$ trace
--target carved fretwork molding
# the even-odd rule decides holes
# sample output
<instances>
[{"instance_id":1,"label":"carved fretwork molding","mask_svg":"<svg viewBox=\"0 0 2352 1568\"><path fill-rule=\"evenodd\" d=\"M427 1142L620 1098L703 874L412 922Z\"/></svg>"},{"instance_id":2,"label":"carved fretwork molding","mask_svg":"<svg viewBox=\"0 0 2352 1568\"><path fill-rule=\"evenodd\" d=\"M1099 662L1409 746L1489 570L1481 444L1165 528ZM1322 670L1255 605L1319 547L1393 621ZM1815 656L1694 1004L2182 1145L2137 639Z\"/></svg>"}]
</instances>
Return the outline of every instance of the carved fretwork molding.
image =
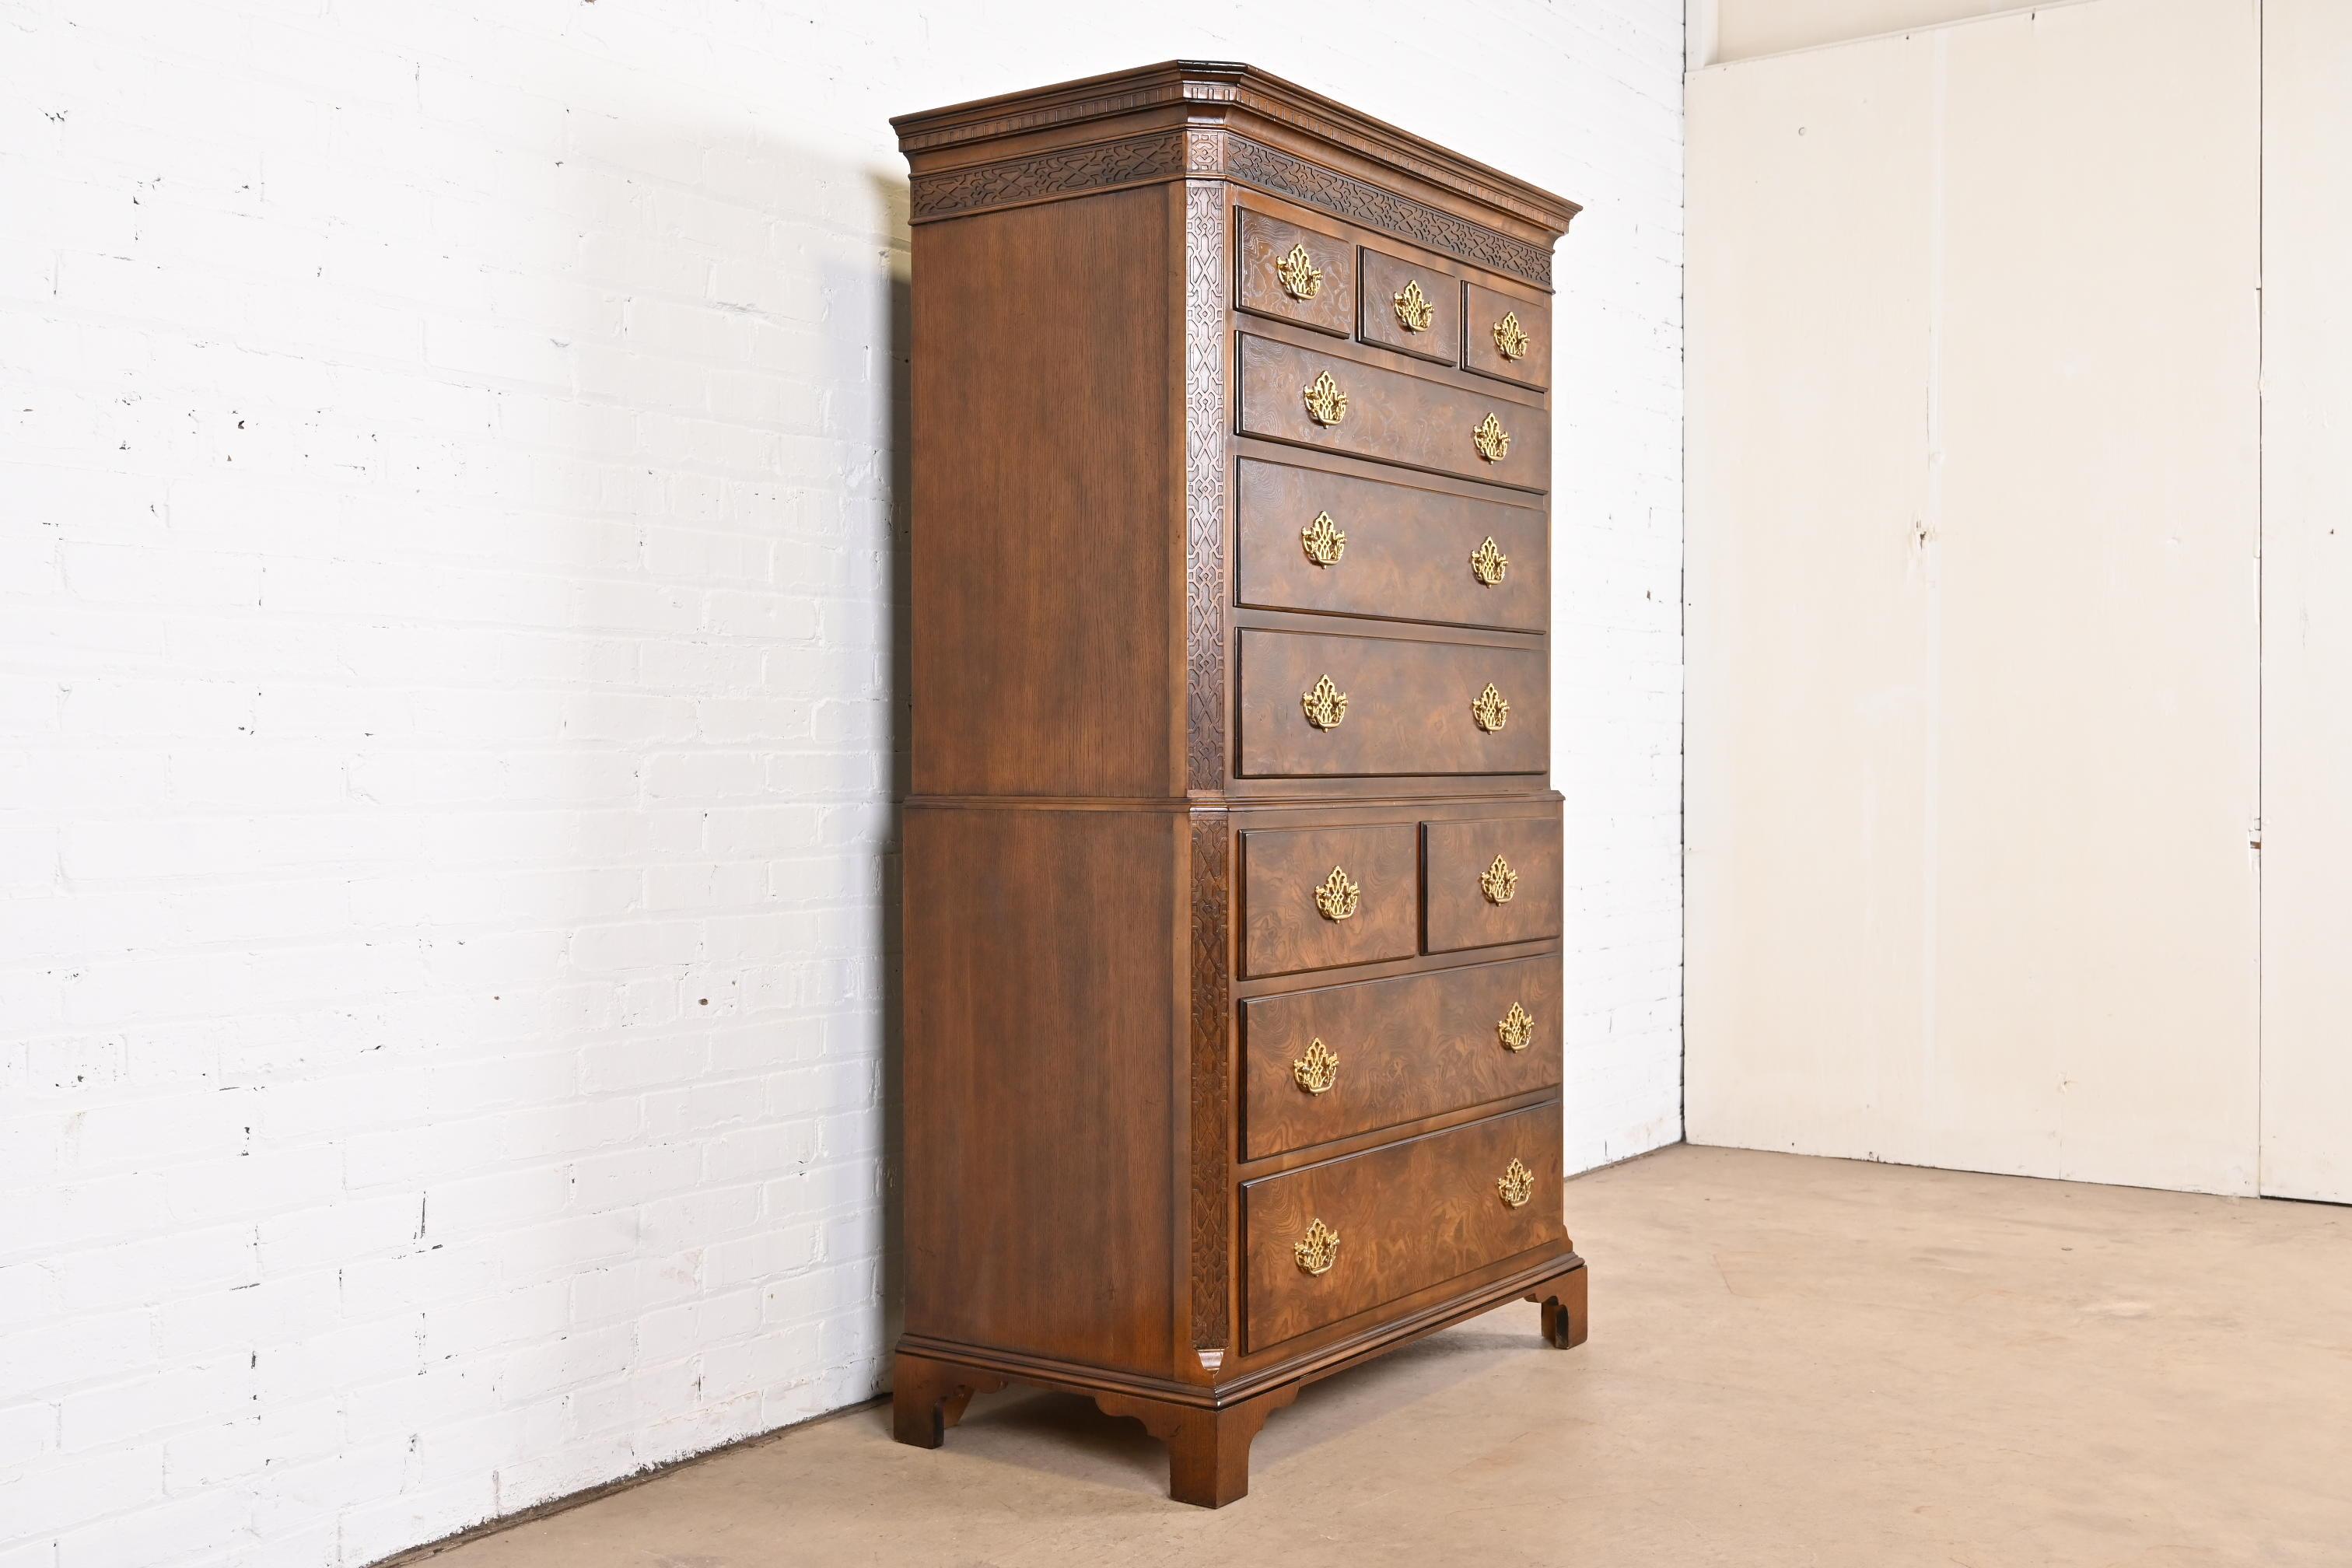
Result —
<instances>
[{"instance_id":1,"label":"carved fretwork molding","mask_svg":"<svg viewBox=\"0 0 2352 1568\"><path fill-rule=\"evenodd\" d=\"M1196 812L1191 819L1191 984L1190 1007L1192 1174L1191 1207L1192 1343L1196 1350L1220 1352L1233 1343L1228 1286L1231 1252L1230 1205L1234 1200L1230 1129L1233 1111L1232 1056L1234 1025L1229 958L1230 828L1226 812Z\"/></svg>"},{"instance_id":2,"label":"carved fretwork molding","mask_svg":"<svg viewBox=\"0 0 2352 1568\"><path fill-rule=\"evenodd\" d=\"M1108 187L1181 177L1186 169L1185 132L1173 131L913 177L909 215L914 222L929 221L991 208L1086 193Z\"/></svg>"},{"instance_id":3,"label":"carved fretwork molding","mask_svg":"<svg viewBox=\"0 0 2352 1568\"><path fill-rule=\"evenodd\" d=\"M1197 129L1215 123L1247 132L1252 122L1282 128L1367 162L1546 229L1565 231L1578 205L1269 73L1234 62L1179 60L895 118L902 150L911 155L950 152L1016 136L1068 135L1087 125L1175 111Z\"/></svg>"},{"instance_id":4,"label":"carved fretwork molding","mask_svg":"<svg viewBox=\"0 0 2352 1568\"><path fill-rule=\"evenodd\" d=\"M910 217L918 223L1131 184L1220 175L1546 289L1551 282L1551 252L1542 247L1226 131L1167 132L914 177Z\"/></svg>"},{"instance_id":5,"label":"carved fretwork molding","mask_svg":"<svg viewBox=\"0 0 2352 1568\"><path fill-rule=\"evenodd\" d=\"M1224 162L1225 176L1445 254L1548 288L1551 281L1551 251L1237 135L1227 134Z\"/></svg>"},{"instance_id":6,"label":"carved fretwork molding","mask_svg":"<svg viewBox=\"0 0 2352 1568\"><path fill-rule=\"evenodd\" d=\"M1188 700L1187 786L1195 792L1221 792L1226 785L1225 710L1226 703L1224 604L1228 595L1224 555L1226 442L1230 424L1226 383L1226 309L1231 273L1226 258L1223 191L1214 182L1195 180L1186 184L1185 418Z\"/></svg>"}]
</instances>

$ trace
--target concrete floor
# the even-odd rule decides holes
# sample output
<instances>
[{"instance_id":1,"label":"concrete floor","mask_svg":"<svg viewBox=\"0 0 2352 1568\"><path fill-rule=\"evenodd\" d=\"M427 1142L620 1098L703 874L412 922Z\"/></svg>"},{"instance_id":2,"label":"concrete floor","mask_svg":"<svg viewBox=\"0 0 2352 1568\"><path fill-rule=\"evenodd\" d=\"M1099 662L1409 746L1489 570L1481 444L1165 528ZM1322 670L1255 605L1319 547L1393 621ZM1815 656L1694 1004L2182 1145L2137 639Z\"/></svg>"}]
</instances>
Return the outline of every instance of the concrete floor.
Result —
<instances>
[{"instance_id":1,"label":"concrete floor","mask_svg":"<svg viewBox=\"0 0 2352 1568\"><path fill-rule=\"evenodd\" d=\"M1591 1342L1566 1354L1538 1345L1534 1306L1509 1307L1310 1389L1257 1440L1250 1498L1213 1514L1166 1501L1164 1450L1136 1427L1068 1397L1008 1391L979 1403L938 1453L892 1444L887 1407L862 1408L435 1557L434 1568L767 1568L781 1564L1301 1564L1856 1565L2128 1565L2352 1564L2352 1211L1681 1147L1569 1184L1570 1227L1593 1268Z\"/></svg>"}]
</instances>

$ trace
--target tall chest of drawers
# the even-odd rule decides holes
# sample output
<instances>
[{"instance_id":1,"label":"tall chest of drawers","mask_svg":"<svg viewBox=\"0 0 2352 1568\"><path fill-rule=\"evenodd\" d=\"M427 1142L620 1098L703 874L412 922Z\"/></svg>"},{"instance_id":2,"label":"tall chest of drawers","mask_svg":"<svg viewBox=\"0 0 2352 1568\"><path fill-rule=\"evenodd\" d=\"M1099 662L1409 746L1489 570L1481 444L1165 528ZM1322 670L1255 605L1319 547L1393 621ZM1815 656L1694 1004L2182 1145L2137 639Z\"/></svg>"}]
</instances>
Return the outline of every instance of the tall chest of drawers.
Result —
<instances>
[{"instance_id":1,"label":"tall chest of drawers","mask_svg":"<svg viewBox=\"0 0 2352 1568\"><path fill-rule=\"evenodd\" d=\"M1506 1301L1538 1300L1544 1340L1566 1349L1585 1336L1585 1270L1563 1226L1561 1177L1562 845L1559 796L1549 789L1550 260L1575 205L1247 66L1180 61L898 119L912 176L911 789L903 822L903 1332L893 1390L897 1436L935 1447L973 1393L1013 1381L1079 1392L1169 1441L1173 1496L1214 1507L1246 1492L1248 1445L1269 1414L1318 1378Z\"/></svg>"}]
</instances>

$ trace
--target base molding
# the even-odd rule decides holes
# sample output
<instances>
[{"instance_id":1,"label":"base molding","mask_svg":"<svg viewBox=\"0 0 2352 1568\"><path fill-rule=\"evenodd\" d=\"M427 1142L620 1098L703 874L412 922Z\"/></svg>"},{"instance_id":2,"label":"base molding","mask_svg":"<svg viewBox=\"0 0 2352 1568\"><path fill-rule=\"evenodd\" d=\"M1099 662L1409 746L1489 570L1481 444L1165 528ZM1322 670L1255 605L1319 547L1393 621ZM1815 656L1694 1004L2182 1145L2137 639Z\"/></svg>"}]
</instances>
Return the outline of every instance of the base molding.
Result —
<instances>
[{"instance_id":1,"label":"base molding","mask_svg":"<svg viewBox=\"0 0 2352 1568\"><path fill-rule=\"evenodd\" d=\"M1249 1447L1273 1412L1290 1405L1307 1384L1518 1298L1541 1303L1543 1340L1556 1349L1573 1348L1587 1338L1588 1269L1580 1257L1569 1252L1371 1331L1216 1386L1204 1386L952 1342L909 1332L898 1341L892 1395L894 1435L900 1443L937 1448L976 1394L1018 1383L1086 1395L1108 1415L1135 1418L1170 1448L1171 1499L1198 1506L1218 1508L1247 1495Z\"/></svg>"}]
</instances>

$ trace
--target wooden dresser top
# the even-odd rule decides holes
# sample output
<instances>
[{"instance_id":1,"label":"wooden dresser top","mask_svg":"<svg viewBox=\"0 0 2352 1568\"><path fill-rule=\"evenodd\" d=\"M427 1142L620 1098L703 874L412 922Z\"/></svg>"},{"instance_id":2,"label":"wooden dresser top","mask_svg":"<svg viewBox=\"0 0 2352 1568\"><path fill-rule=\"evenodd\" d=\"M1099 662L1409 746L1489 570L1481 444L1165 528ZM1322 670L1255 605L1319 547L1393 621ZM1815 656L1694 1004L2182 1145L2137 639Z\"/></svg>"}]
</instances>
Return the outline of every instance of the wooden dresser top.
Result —
<instances>
[{"instance_id":1,"label":"wooden dresser top","mask_svg":"<svg viewBox=\"0 0 2352 1568\"><path fill-rule=\"evenodd\" d=\"M1329 206L1347 203L1360 181L1499 234L1510 244L1541 249L1543 281L1549 282L1549 251L1580 209L1577 204L1258 68L1240 63L1178 60L896 117L892 121L913 175L912 221L919 223L1092 185L1183 178L1232 178L1268 186L1319 184ZM1531 258L1501 268L1525 277L1537 268Z\"/></svg>"}]
</instances>

